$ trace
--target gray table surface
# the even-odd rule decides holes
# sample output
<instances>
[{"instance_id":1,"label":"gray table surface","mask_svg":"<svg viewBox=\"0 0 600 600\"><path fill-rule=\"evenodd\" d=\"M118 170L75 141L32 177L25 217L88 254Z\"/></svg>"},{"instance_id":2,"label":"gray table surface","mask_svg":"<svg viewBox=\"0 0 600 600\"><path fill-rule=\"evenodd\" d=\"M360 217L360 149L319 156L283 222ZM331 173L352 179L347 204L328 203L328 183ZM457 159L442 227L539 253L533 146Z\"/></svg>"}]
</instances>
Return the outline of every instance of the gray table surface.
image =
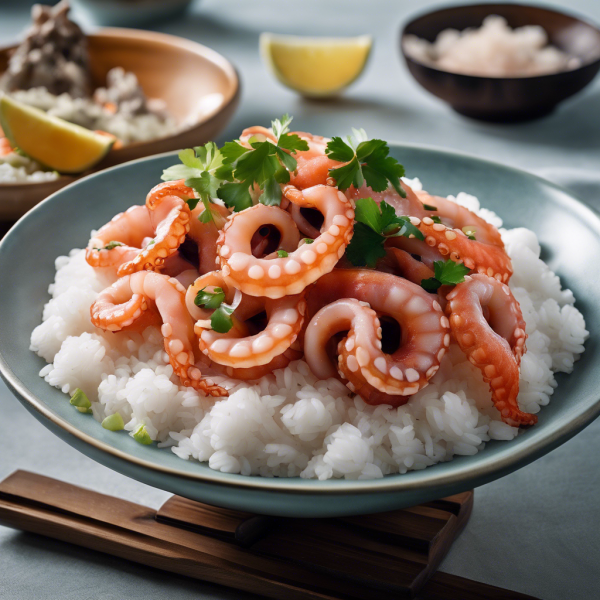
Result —
<instances>
[{"instance_id":1,"label":"gray table surface","mask_svg":"<svg viewBox=\"0 0 600 600\"><path fill-rule=\"evenodd\" d=\"M199 41L219 51L237 64L244 85L240 108L223 137L236 137L243 127L253 124L267 125L272 117L288 112L296 117L295 127L324 135L343 134L351 127L364 127L372 137L437 145L472 153L531 170L568 168L577 180L577 169L595 171L600 165L600 79L545 120L513 126L490 125L462 119L418 87L407 74L397 52L397 30L408 15L433 3L402 0L372 0L368 3L351 0L206 0L194 6L186 18L162 24L159 30ZM565 445L520 471L477 489L472 519L442 565L440 570L550 600L600 598L600 471L596 465L600 444L600 421L596 422ZM0 527L0 600L58 599L68 600L229 599L252 596L153 570L58 542ZM264 31L321 35L373 34L376 46L365 74L338 102L307 102L276 83L260 62L257 45L259 32ZM21 467L157 508L169 495L117 474L76 452L33 419L0 382L0 479ZM0 43L11 42L27 22L27 3L0 3ZM600 3L596 0L572 0L568 2L544 2L584 13L600 22ZM600 197L587 198L600 209Z\"/></svg>"}]
</instances>

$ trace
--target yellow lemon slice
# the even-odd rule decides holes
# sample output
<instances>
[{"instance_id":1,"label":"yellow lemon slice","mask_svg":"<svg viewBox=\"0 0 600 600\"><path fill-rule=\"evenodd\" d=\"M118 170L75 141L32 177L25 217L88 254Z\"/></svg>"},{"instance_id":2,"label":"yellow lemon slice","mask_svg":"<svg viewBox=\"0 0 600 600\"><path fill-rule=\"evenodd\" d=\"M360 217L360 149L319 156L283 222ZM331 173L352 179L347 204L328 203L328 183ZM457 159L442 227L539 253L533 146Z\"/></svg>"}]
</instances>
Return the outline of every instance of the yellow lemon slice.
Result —
<instances>
[{"instance_id":1,"label":"yellow lemon slice","mask_svg":"<svg viewBox=\"0 0 600 600\"><path fill-rule=\"evenodd\" d=\"M61 173L78 173L89 169L103 158L111 148L115 140L113 136L97 133L59 118L47 114L42 110L29 106L4 95L0 98L0 124L11 144L42 164Z\"/></svg>"},{"instance_id":2,"label":"yellow lemon slice","mask_svg":"<svg viewBox=\"0 0 600 600\"><path fill-rule=\"evenodd\" d=\"M285 85L309 97L325 97L334 95L348 86L361 74L366 64L372 45L372 38L367 35L350 38L311 38L295 36L282 36L264 32L260 37L260 47L263 58L278 79Z\"/></svg>"}]
</instances>

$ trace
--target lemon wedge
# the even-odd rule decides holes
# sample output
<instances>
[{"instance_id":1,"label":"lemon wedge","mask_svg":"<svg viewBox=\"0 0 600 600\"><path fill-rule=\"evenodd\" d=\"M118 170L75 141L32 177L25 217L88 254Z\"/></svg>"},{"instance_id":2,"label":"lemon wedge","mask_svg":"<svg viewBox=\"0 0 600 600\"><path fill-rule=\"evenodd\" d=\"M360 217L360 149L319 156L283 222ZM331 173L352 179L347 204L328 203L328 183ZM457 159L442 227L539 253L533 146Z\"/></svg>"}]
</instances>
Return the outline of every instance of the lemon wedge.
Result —
<instances>
[{"instance_id":1,"label":"lemon wedge","mask_svg":"<svg viewBox=\"0 0 600 600\"><path fill-rule=\"evenodd\" d=\"M270 67L276 77L285 85L308 97L327 97L337 94L353 82L363 71L372 47L372 38L367 35L349 38L312 38L296 36L286 36L264 33L260 37L260 49L264 60Z\"/></svg>"},{"instance_id":2,"label":"lemon wedge","mask_svg":"<svg viewBox=\"0 0 600 600\"><path fill-rule=\"evenodd\" d=\"M4 94L0 99L0 124L12 147L16 147L35 160L49 168L65 174L78 173L89 169L103 158L111 148L116 139L111 135L97 133L59 118L47 114L43 111L17 101Z\"/></svg>"}]
</instances>

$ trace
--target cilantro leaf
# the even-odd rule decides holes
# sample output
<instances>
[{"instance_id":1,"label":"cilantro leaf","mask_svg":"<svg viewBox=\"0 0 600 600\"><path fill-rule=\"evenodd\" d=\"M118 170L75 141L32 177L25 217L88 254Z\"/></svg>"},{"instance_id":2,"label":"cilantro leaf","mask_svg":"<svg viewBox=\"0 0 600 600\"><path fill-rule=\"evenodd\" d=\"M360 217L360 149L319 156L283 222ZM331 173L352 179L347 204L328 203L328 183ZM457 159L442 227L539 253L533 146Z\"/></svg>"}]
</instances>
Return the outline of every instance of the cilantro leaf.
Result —
<instances>
[{"instance_id":1,"label":"cilantro leaf","mask_svg":"<svg viewBox=\"0 0 600 600\"><path fill-rule=\"evenodd\" d=\"M241 211L252 206L252 199L249 190L249 186L245 183L225 183L218 189L218 197L224 202L227 207L232 208L237 212Z\"/></svg>"},{"instance_id":2,"label":"cilantro leaf","mask_svg":"<svg viewBox=\"0 0 600 600\"><path fill-rule=\"evenodd\" d=\"M271 154L274 149L273 143L265 142L260 142L253 145L254 150L245 154L237 161L237 166L234 172L235 178L240 181L246 182L250 185L254 182L261 184L268 178L273 176L277 169L277 159Z\"/></svg>"},{"instance_id":3,"label":"cilantro leaf","mask_svg":"<svg viewBox=\"0 0 600 600\"><path fill-rule=\"evenodd\" d=\"M346 254L351 263L355 266L367 266L373 268L379 259L384 257L386 254L384 247L385 238L363 223L357 222L354 227L354 233L349 245L346 249Z\"/></svg>"},{"instance_id":4,"label":"cilantro leaf","mask_svg":"<svg viewBox=\"0 0 600 600\"><path fill-rule=\"evenodd\" d=\"M223 303L219 308L215 310L211 316L211 326L213 330L219 333L226 333L230 331L233 326L233 322L231 316L234 312L233 308Z\"/></svg>"},{"instance_id":5,"label":"cilantro leaf","mask_svg":"<svg viewBox=\"0 0 600 600\"><path fill-rule=\"evenodd\" d=\"M190 168L183 164L178 164L167 168L163 172L161 179L164 181L174 181L187 178L196 176L198 174L198 170Z\"/></svg>"},{"instance_id":6,"label":"cilantro leaf","mask_svg":"<svg viewBox=\"0 0 600 600\"><path fill-rule=\"evenodd\" d=\"M340 137L333 137L326 147L326 154L333 160L341 162L347 162L352 160L355 155L355 150Z\"/></svg>"},{"instance_id":7,"label":"cilantro leaf","mask_svg":"<svg viewBox=\"0 0 600 600\"><path fill-rule=\"evenodd\" d=\"M425 291L433 293L433 292L437 292L442 283L434 277L433 278L423 279L421 282L421 286Z\"/></svg>"},{"instance_id":8,"label":"cilantro leaf","mask_svg":"<svg viewBox=\"0 0 600 600\"><path fill-rule=\"evenodd\" d=\"M445 261L434 261L434 270L435 278L439 280L444 285L455 285L464 282L464 278L471 270L464 265L465 264L457 263L451 260Z\"/></svg>"},{"instance_id":9,"label":"cilantro leaf","mask_svg":"<svg viewBox=\"0 0 600 600\"><path fill-rule=\"evenodd\" d=\"M389 155L389 148L386 141L377 139L367 140L364 131L353 130L354 136L349 136L346 141L339 137L335 137L327 144L326 153L330 158L347 164L329 171L331 177L335 178L339 189L344 190L353 185L358 188L366 181L367 185L375 191L384 191L388 186L388 181L403 198L406 194L400 183L400 179L405 173L403 166L395 159ZM354 147L357 141L361 141Z\"/></svg>"},{"instance_id":10,"label":"cilantro leaf","mask_svg":"<svg viewBox=\"0 0 600 600\"><path fill-rule=\"evenodd\" d=\"M199 307L209 309L215 309L219 308L225 299L225 294L221 287L215 287L213 292L206 291L206 287L199 290L194 300L194 304Z\"/></svg>"},{"instance_id":11,"label":"cilantro leaf","mask_svg":"<svg viewBox=\"0 0 600 600\"><path fill-rule=\"evenodd\" d=\"M437 291L440 286L445 285L449 285L453 286L463 282L465 277L470 271L464 264L457 263L451 260L434 261L434 277L422 280L421 285L426 291L433 292Z\"/></svg>"},{"instance_id":12,"label":"cilantro leaf","mask_svg":"<svg viewBox=\"0 0 600 600\"><path fill-rule=\"evenodd\" d=\"M281 201L282 194L280 185L274 177L267 179L264 185L263 189L263 193L258 200L263 204L270 206L279 206Z\"/></svg>"},{"instance_id":13,"label":"cilantro leaf","mask_svg":"<svg viewBox=\"0 0 600 600\"><path fill-rule=\"evenodd\" d=\"M275 150L278 157L286 170L291 172L295 171L297 167L297 163L296 159L289 154L280 148L278 146Z\"/></svg>"},{"instance_id":14,"label":"cilantro leaf","mask_svg":"<svg viewBox=\"0 0 600 600\"><path fill-rule=\"evenodd\" d=\"M279 138L277 146L280 148L294 152L299 151L305 151L309 150L308 143L300 138L297 134L291 134L287 133Z\"/></svg>"},{"instance_id":15,"label":"cilantro leaf","mask_svg":"<svg viewBox=\"0 0 600 600\"><path fill-rule=\"evenodd\" d=\"M341 190L345 190L352 186L359 188L364 184L364 177L357 158L355 156L349 163L333 169L329 169L329 175L336 180L337 187Z\"/></svg>"},{"instance_id":16,"label":"cilantro leaf","mask_svg":"<svg viewBox=\"0 0 600 600\"><path fill-rule=\"evenodd\" d=\"M250 148L242 146L239 142L235 141L226 142L222 148L221 153L223 157L223 163L228 164L232 163L239 159L241 156L250 151Z\"/></svg>"},{"instance_id":17,"label":"cilantro leaf","mask_svg":"<svg viewBox=\"0 0 600 600\"><path fill-rule=\"evenodd\" d=\"M289 126L294 118L290 117L286 112L280 119L276 119L271 122L272 130L274 135L278 142L282 135L286 134L289 130Z\"/></svg>"},{"instance_id":18,"label":"cilantro leaf","mask_svg":"<svg viewBox=\"0 0 600 600\"><path fill-rule=\"evenodd\" d=\"M383 209L371 198L361 198L356 200L355 216L355 220L371 227L374 231L380 233L385 226L389 225L389 223L383 224L383 217L382 213ZM381 203L389 206L386 202ZM386 218L387 216L387 209L386 211Z\"/></svg>"}]
</instances>

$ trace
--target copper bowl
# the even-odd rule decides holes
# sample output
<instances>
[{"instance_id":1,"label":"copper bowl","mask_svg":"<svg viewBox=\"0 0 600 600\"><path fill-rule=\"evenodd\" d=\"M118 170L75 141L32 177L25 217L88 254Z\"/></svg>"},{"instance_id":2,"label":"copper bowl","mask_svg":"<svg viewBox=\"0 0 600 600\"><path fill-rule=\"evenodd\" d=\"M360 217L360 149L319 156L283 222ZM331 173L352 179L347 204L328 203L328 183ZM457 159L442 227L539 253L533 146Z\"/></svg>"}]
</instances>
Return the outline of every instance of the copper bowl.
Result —
<instances>
[{"instance_id":1,"label":"copper bowl","mask_svg":"<svg viewBox=\"0 0 600 600\"><path fill-rule=\"evenodd\" d=\"M229 61L213 50L194 42L166 34L128 29L108 28L88 36L93 84L97 87L105 84L107 72L113 67L120 66L136 75L147 96L164 100L168 110L178 121L189 125L176 134L148 141L132 143L112 151L92 171L97 171L108 166L155 154L203 144L218 135L224 128L232 116L239 101L240 88L237 73ZM0 220L16 219L50 194L78 178L63 175L58 180L34 183L0 184ZM0 73L6 69L12 47L0 49Z\"/></svg>"},{"instance_id":2,"label":"copper bowl","mask_svg":"<svg viewBox=\"0 0 600 600\"><path fill-rule=\"evenodd\" d=\"M451 7L429 12L415 18L405 25L400 35L400 47L409 71L421 86L450 105L455 111L472 118L488 121L503 122L523 121L541 117L551 112L561 102L580 91L592 81L600 68L600 28L586 20L551 9L517 4L480 4ZM512 28L528 25L540 25L547 33L551 44L580 60L580 66L571 70L542 75L509 78L474 76L445 71L418 61L406 54L403 42L405 36L411 34L432 42L442 30L449 28L460 29L480 27L484 18L492 14L504 17Z\"/></svg>"}]
</instances>

